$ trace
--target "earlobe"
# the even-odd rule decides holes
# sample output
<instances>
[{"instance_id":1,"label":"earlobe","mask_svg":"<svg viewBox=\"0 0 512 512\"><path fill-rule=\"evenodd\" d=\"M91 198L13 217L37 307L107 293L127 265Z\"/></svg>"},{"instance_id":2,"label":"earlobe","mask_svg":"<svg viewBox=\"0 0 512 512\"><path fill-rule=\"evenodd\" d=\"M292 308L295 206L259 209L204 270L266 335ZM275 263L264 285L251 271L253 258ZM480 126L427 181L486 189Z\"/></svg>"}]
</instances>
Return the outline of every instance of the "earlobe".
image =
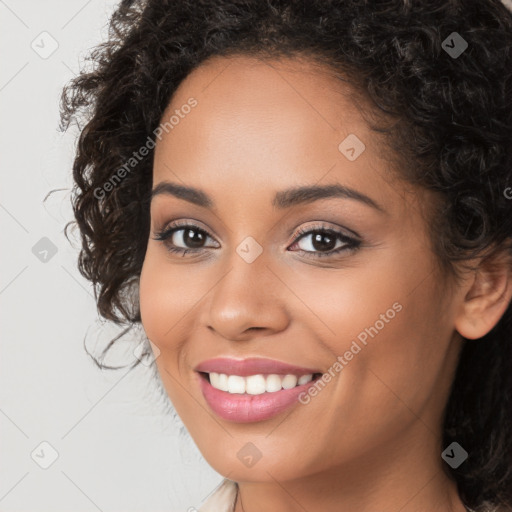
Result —
<instances>
[{"instance_id":1,"label":"earlobe","mask_svg":"<svg viewBox=\"0 0 512 512\"><path fill-rule=\"evenodd\" d=\"M486 335L499 321L510 303L512 295L512 263L510 255L506 250L499 254L490 256L481 261L479 267L473 271L473 278L471 284L465 288L465 292L459 313L455 320L455 328L460 335L468 339L477 339Z\"/></svg>"}]
</instances>

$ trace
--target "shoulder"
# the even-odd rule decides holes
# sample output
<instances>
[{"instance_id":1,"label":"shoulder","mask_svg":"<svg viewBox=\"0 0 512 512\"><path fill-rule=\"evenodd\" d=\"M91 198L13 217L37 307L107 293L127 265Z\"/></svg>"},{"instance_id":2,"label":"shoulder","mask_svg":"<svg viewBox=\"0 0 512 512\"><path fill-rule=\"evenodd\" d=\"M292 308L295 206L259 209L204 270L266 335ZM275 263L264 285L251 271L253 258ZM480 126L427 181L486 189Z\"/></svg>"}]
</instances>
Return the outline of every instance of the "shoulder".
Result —
<instances>
[{"instance_id":1,"label":"shoulder","mask_svg":"<svg viewBox=\"0 0 512 512\"><path fill-rule=\"evenodd\" d=\"M233 512L237 494L237 484L233 481L225 478L201 506L198 512Z\"/></svg>"}]
</instances>

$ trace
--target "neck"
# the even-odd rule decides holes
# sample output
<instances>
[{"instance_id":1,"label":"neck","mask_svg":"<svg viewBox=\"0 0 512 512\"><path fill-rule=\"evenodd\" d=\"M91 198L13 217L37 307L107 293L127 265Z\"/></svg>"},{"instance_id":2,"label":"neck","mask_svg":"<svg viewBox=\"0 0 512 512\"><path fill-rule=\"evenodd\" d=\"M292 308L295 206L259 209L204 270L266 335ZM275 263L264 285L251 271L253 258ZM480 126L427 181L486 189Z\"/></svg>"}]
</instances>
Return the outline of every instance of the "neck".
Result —
<instances>
[{"instance_id":1,"label":"neck","mask_svg":"<svg viewBox=\"0 0 512 512\"><path fill-rule=\"evenodd\" d=\"M278 474L272 475L268 482L239 482L239 489L235 512L254 512L261 510L272 512L303 512L307 510L317 510L337 512L374 512L378 510L382 512L466 512L458 495L456 484L444 472L440 442L431 434L425 440L425 424L416 421L414 432L406 438L402 436L394 442L385 443L378 453L371 451L342 466L294 480L280 481Z\"/></svg>"}]
</instances>

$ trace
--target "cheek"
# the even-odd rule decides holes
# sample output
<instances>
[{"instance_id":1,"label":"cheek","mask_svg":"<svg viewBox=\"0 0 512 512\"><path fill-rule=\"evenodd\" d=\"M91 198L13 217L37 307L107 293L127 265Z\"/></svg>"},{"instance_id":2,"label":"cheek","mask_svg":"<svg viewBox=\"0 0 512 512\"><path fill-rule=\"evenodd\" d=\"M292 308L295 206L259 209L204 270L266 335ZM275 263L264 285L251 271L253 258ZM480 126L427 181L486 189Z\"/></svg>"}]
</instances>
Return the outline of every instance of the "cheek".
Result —
<instances>
[{"instance_id":1,"label":"cheek","mask_svg":"<svg viewBox=\"0 0 512 512\"><path fill-rule=\"evenodd\" d=\"M369 385L377 380L371 371L380 376L393 389L403 392L403 397L412 396L415 388L426 395L428 391L424 386L433 386L435 377L443 361L450 337L449 315L442 313L439 298L433 285L433 279L424 279L430 273L430 260L423 249L423 259L417 254L412 258L401 257L399 252L373 259L374 263L332 272L302 274L301 279L295 279L297 296L302 297L310 310L303 318L307 320L315 334L322 339L331 354L333 365L339 355L346 359L346 372L357 381ZM422 382L421 386L410 386L411 382ZM375 396L377 389L368 390L370 395Z\"/></svg>"},{"instance_id":2,"label":"cheek","mask_svg":"<svg viewBox=\"0 0 512 512\"><path fill-rule=\"evenodd\" d=\"M141 272L139 298L140 302L141 320L148 338L155 342L162 351L171 348L173 340L187 325L191 315L187 315L204 292L192 281L190 273L184 271L180 265L171 265L149 248Z\"/></svg>"},{"instance_id":3,"label":"cheek","mask_svg":"<svg viewBox=\"0 0 512 512\"><path fill-rule=\"evenodd\" d=\"M397 282L387 293L378 294L379 299L366 301L366 310L361 303L359 315L353 314L352 319L345 315L340 321L349 325L337 346L337 350L347 361L345 370L354 382L361 398L360 405L364 410L362 416L378 410L398 427L400 418L405 422L415 418L411 411L420 412L429 401L436 386L445 361L450 339L449 325L437 314L438 300L433 289L426 285L410 293L408 287Z\"/></svg>"},{"instance_id":4,"label":"cheek","mask_svg":"<svg viewBox=\"0 0 512 512\"><path fill-rule=\"evenodd\" d=\"M379 336L395 323L400 315L405 295L401 289L407 289L407 282L393 266L374 266L363 264L356 268L334 269L328 272L322 271L294 275L294 292L305 304L299 307L303 308L302 321L308 322L314 329L314 333L325 340L338 355L349 349L351 340L358 338L363 341L370 336L368 329L375 335L375 323Z\"/></svg>"}]
</instances>

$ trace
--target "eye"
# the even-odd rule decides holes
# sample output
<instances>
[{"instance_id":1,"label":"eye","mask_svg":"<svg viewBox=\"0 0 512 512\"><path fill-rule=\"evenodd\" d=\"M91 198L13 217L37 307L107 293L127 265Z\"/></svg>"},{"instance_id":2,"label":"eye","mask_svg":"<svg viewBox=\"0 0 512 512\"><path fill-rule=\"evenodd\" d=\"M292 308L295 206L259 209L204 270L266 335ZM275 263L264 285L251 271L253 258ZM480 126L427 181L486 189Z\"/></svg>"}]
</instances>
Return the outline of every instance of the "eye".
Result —
<instances>
[{"instance_id":1,"label":"eye","mask_svg":"<svg viewBox=\"0 0 512 512\"><path fill-rule=\"evenodd\" d=\"M355 251L360 246L361 241L333 228L322 225L309 228L301 228L296 231L294 243L290 246L289 250L297 249L308 257L317 258L333 256L344 251ZM184 221L174 221L171 225L156 233L154 240L163 242L169 252L184 256L188 253L199 253L208 248L217 248L221 245L213 239L205 230L192 223ZM213 240L213 245L206 245L207 240Z\"/></svg>"},{"instance_id":2,"label":"eye","mask_svg":"<svg viewBox=\"0 0 512 512\"><path fill-rule=\"evenodd\" d=\"M156 233L156 235L153 239L164 243L168 251L172 253L182 254L182 256L190 252L194 253L198 252L207 247L205 244L208 239L213 240L207 232L196 225L188 222L175 221L168 227ZM216 241L214 247L220 247Z\"/></svg>"},{"instance_id":3,"label":"eye","mask_svg":"<svg viewBox=\"0 0 512 512\"><path fill-rule=\"evenodd\" d=\"M300 252L306 253L307 257L325 257L335 255L344 251L355 250L360 246L361 241L355 238L348 236L342 232L322 225L311 229L300 228L296 234L300 236L289 248L298 248Z\"/></svg>"}]
</instances>

